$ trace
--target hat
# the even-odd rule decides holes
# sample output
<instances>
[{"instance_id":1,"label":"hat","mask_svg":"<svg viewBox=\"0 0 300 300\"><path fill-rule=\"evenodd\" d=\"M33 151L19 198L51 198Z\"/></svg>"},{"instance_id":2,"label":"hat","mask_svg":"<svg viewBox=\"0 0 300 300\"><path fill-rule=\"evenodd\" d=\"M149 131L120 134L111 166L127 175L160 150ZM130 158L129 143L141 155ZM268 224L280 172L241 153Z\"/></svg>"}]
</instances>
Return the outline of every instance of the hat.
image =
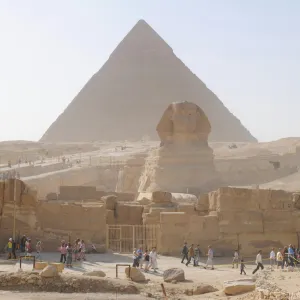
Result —
<instances>
[{"instance_id":1,"label":"hat","mask_svg":"<svg viewBox=\"0 0 300 300\"><path fill-rule=\"evenodd\" d=\"M12 238L9 238L9 241L12 241Z\"/></svg>"}]
</instances>

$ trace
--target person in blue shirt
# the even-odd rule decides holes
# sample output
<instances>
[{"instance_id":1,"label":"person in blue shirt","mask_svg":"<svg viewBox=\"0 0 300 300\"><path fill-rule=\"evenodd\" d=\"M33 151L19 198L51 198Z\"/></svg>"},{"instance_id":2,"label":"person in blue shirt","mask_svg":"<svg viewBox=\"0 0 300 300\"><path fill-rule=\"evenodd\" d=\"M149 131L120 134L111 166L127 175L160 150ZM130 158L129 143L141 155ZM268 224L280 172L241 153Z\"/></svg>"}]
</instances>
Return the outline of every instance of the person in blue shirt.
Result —
<instances>
[{"instance_id":1,"label":"person in blue shirt","mask_svg":"<svg viewBox=\"0 0 300 300\"><path fill-rule=\"evenodd\" d=\"M293 248L291 244L290 243L288 250L289 265L292 266L294 266L294 255L295 253Z\"/></svg>"}]
</instances>

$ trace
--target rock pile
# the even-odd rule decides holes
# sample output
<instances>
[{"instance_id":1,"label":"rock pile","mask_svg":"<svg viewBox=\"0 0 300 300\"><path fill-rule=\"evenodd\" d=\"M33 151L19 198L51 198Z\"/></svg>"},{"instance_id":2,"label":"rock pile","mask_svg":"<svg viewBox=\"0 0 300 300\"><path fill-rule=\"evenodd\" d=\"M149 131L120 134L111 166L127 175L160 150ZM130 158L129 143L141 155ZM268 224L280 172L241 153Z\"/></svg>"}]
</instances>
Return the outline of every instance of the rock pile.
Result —
<instances>
[{"instance_id":1,"label":"rock pile","mask_svg":"<svg viewBox=\"0 0 300 300\"><path fill-rule=\"evenodd\" d=\"M40 276L39 272L32 272L2 273L0 275L0 289L20 290L33 291L57 292L66 293L86 293L90 292L94 293L109 292L117 292L127 294L135 294L140 293L134 284L123 281L112 279L96 277L67 275L63 274L59 275L52 270L56 270L52 268L47 270L47 277ZM52 273L53 277L49 277Z\"/></svg>"}]
</instances>

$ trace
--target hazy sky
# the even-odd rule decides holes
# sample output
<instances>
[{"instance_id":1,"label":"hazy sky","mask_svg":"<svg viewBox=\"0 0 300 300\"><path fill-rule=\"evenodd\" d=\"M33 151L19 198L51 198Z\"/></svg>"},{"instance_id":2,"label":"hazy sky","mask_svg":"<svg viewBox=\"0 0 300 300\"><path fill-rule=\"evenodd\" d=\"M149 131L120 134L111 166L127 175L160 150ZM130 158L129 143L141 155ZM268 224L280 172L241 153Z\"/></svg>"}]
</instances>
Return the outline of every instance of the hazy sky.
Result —
<instances>
[{"instance_id":1,"label":"hazy sky","mask_svg":"<svg viewBox=\"0 0 300 300\"><path fill-rule=\"evenodd\" d=\"M300 136L300 1L294 0L124 0L0 0L0 81L1 123L0 140L10 140L17 139L38 140L50 125L72 100L92 75L97 72L120 41L139 19L143 18L166 40L180 59L204 82L259 140L264 141L290 136Z\"/></svg>"}]
</instances>

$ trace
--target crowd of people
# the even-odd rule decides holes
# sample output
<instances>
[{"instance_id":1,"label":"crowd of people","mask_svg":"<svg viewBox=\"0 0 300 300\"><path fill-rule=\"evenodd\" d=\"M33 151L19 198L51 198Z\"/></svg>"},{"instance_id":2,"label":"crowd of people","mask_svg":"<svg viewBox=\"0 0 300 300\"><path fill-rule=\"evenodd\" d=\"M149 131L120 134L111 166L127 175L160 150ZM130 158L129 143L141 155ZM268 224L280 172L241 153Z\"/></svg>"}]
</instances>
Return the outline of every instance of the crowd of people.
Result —
<instances>
[{"instance_id":1,"label":"crowd of people","mask_svg":"<svg viewBox=\"0 0 300 300\"><path fill-rule=\"evenodd\" d=\"M32 244L31 238L27 237L24 234L20 240L19 238L17 243L12 239L14 238L9 238L6 248L8 254L7 259L16 259L16 251L19 251L20 255L23 255L27 257L31 256L35 251L35 259L41 261L42 259L42 253L43 247L41 239L36 239L36 243L34 247ZM61 244L58 250L60 254L60 262L66 264L67 267L72 267L72 262L77 261L86 260L86 246L84 240L80 239L76 239L73 245L69 242L61 241ZM92 245L92 250L96 251L95 245Z\"/></svg>"},{"instance_id":2,"label":"crowd of people","mask_svg":"<svg viewBox=\"0 0 300 300\"><path fill-rule=\"evenodd\" d=\"M133 265L131 266L142 269L144 265L144 271L147 272L152 268L156 274L158 268L157 259L157 252L155 247L153 247L149 254L147 249L143 252L142 248L141 247L137 249L134 249L133 252Z\"/></svg>"},{"instance_id":3,"label":"crowd of people","mask_svg":"<svg viewBox=\"0 0 300 300\"><path fill-rule=\"evenodd\" d=\"M275 248L272 248L268 259L272 270L276 267L283 269L290 266L295 267L300 261L300 249L296 248L292 244L283 248L279 248L275 254ZM193 244L188 247L185 241L181 252L182 258L181 263L184 263L188 266L193 260L193 267L199 266L201 252L198 244L195 248ZM235 250L233 254L232 264L232 268L238 268L240 264L240 274L246 275L245 268L246 268L244 260L240 255L238 250ZM214 270L214 266L213 262L214 254L212 247L208 245L208 250L206 254L207 258L206 264L203 269L207 269L210 265L212 270ZM263 260L262 256L262 252L260 249L257 254L255 259L256 267L251 274L255 274L259 269L263 270L264 268Z\"/></svg>"}]
</instances>

